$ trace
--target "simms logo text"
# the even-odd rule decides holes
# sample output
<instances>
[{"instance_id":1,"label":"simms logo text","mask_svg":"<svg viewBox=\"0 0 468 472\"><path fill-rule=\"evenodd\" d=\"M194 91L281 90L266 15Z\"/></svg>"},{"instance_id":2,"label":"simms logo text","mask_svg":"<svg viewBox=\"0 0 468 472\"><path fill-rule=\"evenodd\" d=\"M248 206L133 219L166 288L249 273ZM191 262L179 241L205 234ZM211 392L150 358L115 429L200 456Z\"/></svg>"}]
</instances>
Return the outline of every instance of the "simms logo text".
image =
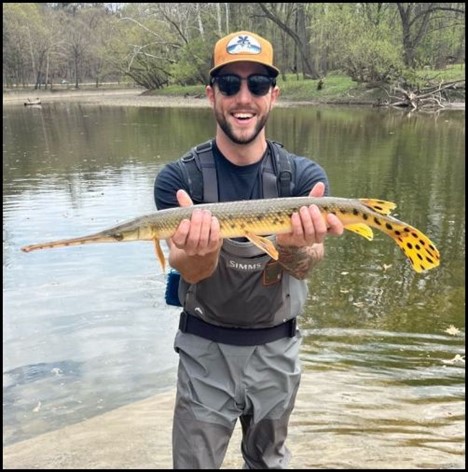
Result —
<instances>
[{"instance_id":1,"label":"simms logo text","mask_svg":"<svg viewBox=\"0 0 468 472\"><path fill-rule=\"evenodd\" d=\"M233 260L229 260L228 263L228 267L234 269L242 271L252 271L250 272L262 270L263 266L261 263L243 263L237 262Z\"/></svg>"}]
</instances>

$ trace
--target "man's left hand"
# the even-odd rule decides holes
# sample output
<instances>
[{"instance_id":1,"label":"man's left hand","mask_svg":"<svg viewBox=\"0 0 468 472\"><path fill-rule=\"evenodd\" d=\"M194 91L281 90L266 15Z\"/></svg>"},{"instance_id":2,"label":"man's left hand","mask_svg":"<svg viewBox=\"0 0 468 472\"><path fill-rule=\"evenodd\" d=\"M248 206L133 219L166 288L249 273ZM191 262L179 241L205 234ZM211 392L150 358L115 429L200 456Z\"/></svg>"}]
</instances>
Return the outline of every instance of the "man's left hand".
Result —
<instances>
[{"instance_id":1,"label":"man's left hand","mask_svg":"<svg viewBox=\"0 0 468 472\"><path fill-rule=\"evenodd\" d=\"M341 235L344 229L343 225L339 219L333 214L322 215L319 209L315 204L308 207L302 207L291 216L292 230L290 233L282 234L277 235L277 243L281 246L292 246L299 247L310 246L323 243L327 234L334 235ZM324 183L318 182L312 189L309 196L314 197L321 197L324 195L325 187Z\"/></svg>"}]
</instances>

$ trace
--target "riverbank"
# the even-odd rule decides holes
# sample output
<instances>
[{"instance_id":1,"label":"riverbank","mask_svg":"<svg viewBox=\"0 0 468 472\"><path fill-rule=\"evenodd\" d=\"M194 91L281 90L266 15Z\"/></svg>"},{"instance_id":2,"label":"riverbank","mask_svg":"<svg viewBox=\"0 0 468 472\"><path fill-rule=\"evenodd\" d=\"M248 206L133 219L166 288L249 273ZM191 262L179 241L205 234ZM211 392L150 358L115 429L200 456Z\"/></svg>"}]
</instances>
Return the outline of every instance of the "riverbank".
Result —
<instances>
[{"instance_id":1,"label":"riverbank","mask_svg":"<svg viewBox=\"0 0 468 472\"><path fill-rule=\"evenodd\" d=\"M104 106L147 107L175 107L208 108L209 104L205 96L177 96L161 95L145 93L144 89L133 88L129 89L98 89L78 90L72 89L51 91L47 90L15 91L3 91L3 105L23 105L29 100L40 99L42 105L60 102L70 102L91 103ZM375 99L361 94L344 98L343 97L323 102L314 100L308 101L293 101L280 96L276 106L281 108L297 106L310 106L331 105L342 106L346 105L365 106L375 106ZM465 102L460 101L447 104L445 109L456 110L465 110Z\"/></svg>"},{"instance_id":2,"label":"riverbank","mask_svg":"<svg viewBox=\"0 0 468 472\"><path fill-rule=\"evenodd\" d=\"M101 89L97 90L61 90L54 92L47 91L15 92L3 92L3 105L19 105L23 106L28 99L33 100L40 99L42 105L46 105L50 103L65 102L69 102L92 103L98 105L108 106L161 107L209 107L208 103L205 99L176 97L156 96L144 95L143 90L139 89L104 90Z\"/></svg>"},{"instance_id":3,"label":"riverbank","mask_svg":"<svg viewBox=\"0 0 468 472\"><path fill-rule=\"evenodd\" d=\"M289 469L425 469L463 469L463 453L462 428L447 425L443 431L432 431L434 424L441 426L447 422L443 408L436 414L428 415L425 402L412 402L410 406L394 409L391 422L395 425L390 429L384 412L391 413L388 409L390 395L383 390L378 394L384 410L377 415L376 404L368 403L359 381L350 389L350 377L344 369L304 370L296 403L290 422L287 444L292 454ZM78 469L172 469L171 433L175 394L174 389L67 426L3 448L3 469ZM221 469L241 469L243 464L240 450L241 428L238 421ZM451 403L450 414L462 416L463 402ZM428 436L435 447L423 447ZM442 441L440 434L449 436L454 439ZM316 398L317 406L311 406L311 398ZM345 410L342 405L344 394L347 398ZM372 430L366 429L365 424L372 424ZM414 435L418 440L407 440Z\"/></svg>"}]
</instances>

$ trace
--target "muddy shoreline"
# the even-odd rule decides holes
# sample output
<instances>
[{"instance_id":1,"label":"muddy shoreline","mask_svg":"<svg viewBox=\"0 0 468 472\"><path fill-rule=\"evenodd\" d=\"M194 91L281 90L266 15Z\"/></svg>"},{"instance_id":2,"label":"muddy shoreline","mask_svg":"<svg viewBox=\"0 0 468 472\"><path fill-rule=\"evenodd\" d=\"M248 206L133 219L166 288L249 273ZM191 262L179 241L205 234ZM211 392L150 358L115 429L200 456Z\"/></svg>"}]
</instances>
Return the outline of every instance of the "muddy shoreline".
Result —
<instances>
[{"instance_id":1,"label":"muddy shoreline","mask_svg":"<svg viewBox=\"0 0 468 472\"><path fill-rule=\"evenodd\" d=\"M153 95L144 94L144 90L140 89L86 90L70 90L40 91L3 91L3 105L19 105L24 106L25 102L39 98L42 105L59 102L71 102L90 103L105 106L148 107L157 107L161 108L174 107L209 108L208 100L204 96L199 98L189 96L185 97ZM323 103L315 101L292 101L280 97L275 106L281 108L299 106L373 106L373 102L364 99L342 100L337 100L332 103ZM465 102L454 102L447 105L444 109L451 110L465 110Z\"/></svg>"}]
</instances>

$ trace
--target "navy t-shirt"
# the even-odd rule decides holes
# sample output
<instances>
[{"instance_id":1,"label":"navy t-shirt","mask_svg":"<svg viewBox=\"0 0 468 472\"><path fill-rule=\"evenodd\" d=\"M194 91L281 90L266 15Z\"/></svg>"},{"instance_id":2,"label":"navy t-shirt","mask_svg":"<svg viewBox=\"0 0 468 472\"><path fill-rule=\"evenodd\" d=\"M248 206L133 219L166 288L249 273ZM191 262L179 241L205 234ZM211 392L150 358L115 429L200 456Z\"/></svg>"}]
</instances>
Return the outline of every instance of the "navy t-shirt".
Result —
<instances>
[{"instance_id":1,"label":"navy t-shirt","mask_svg":"<svg viewBox=\"0 0 468 472\"><path fill-rule=\"evenodd\" d=\"M256 199L263 199L263 187L260 173L264 156L258 163L243 166L235 165L225 158L214 143L213 150L218 182L219 202ZM181 189L185 190L190 194L188 186L185 181L182 172L177 162L170 162L160 171L155 180L154 191L155 204L158 210L179 206L176 197L177 190ZM294 166L293 173L294 184L291 196L307 196L317 182L325 182L325 195L329 194L328 180L324 169L317 163L304 157L293 155L292 164Z\"/></svg>"}]
</instances>

